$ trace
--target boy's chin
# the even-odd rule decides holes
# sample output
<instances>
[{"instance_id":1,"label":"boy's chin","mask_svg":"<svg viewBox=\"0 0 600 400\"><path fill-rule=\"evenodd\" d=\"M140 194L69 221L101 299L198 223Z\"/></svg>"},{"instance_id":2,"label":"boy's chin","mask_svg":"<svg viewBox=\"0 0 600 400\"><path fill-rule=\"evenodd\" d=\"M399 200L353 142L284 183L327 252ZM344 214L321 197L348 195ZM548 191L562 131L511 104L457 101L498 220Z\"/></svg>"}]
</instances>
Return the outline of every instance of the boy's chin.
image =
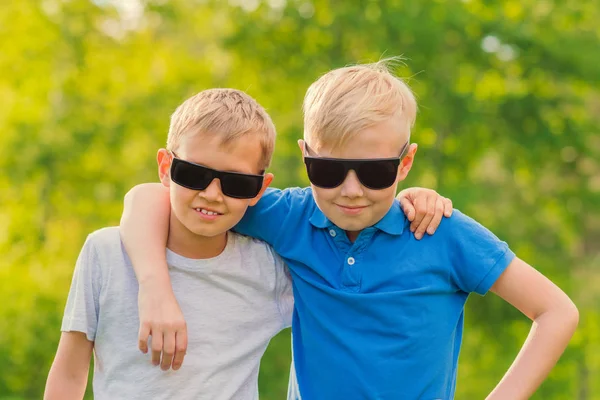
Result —
<instances>
[{"instance_id":1,"label":"boy's chin","mask_svg":"<svg viewBox=\"0 0 600 400\"><path fill-rule=\"evenodd\" d=\"M200 237L210 238L219 236L226 233L230 228L228 223L226 227L222 224L216 224L212 225L199 223L195 222L195 223L188 222L186 225L187 230L193 234Z\"/></svg>"},{"instance_id":2,"label":"boy's chin","mask_svg":"<svg viewBox=\"0 0 600 400\"><path fill-rule=\"evenodd\" d=\"M197 226L191 227L190 231L199 236L208 238L220 236L229 231L232 230L239 221L240 220L236 220L234 225L230 220L226 225L220 224L217 226Z\"/></svg>"},{"instance_id":3,"label":"boy's chin","mask_svg":"<svg viewBox=\"0 0 600 400\"><path fill-rule=\"evenodd\" d=\"M359 232L369 226L364 223L365 222L354 221L350 221L349 222L347 218L343 218L337 219L332 219L331 220L336 226L345 231L350 232Z\"/></svg>"}]
</instances>

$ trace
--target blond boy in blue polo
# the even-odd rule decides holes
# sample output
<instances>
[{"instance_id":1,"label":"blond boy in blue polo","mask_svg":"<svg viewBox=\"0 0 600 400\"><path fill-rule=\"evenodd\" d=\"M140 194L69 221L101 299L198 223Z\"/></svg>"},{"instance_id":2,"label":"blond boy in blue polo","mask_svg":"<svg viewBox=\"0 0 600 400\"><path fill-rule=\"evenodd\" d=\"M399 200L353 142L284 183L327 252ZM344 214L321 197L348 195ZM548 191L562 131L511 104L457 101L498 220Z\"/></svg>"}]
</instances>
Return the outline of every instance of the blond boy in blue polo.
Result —
<instances>
[{"instance_id":1,"label":"blond boy in blue polo","mask_svg":"<svg viewBox=\"0 0 600 400\"><path fill-rule=\"evenodd\" d=\"M515 361L487 399L526 399L532 395L560 357L577 325L578 313L573 303L559 288L515 255L507 245L478 223L458 211L442 221L435 235L416 240L408 228L409 222L399 208L393 206L398 183L406 178L415 160L416 146L409 141L416 114L415 98L406 84L389 72L384 61L373 65L360 65L333 70L321 77L309 88L304 101L304 139L298 142L312 187L304 189L269 190L236 227L236 231L267 241L286 262L292 277L295 306L292 325L295 383L292 379L290 398L317 399L454 399L458 358L463 332L464 305L470 293L486 294L490 290L517 308L533 321L531 332ZM145 241L150 249L158 249L165 240L164 213L138 225L130 240ZM149 190L146 198L153 198L151 205L136 204L130 212L141 212L147 208L169 210L162 196ZM144 271L159 271L166 267L150 260L137 268ZM163 294L156 294L154 301L164 296L168 307L175 307Z\"/></svg>"}]
</instances>

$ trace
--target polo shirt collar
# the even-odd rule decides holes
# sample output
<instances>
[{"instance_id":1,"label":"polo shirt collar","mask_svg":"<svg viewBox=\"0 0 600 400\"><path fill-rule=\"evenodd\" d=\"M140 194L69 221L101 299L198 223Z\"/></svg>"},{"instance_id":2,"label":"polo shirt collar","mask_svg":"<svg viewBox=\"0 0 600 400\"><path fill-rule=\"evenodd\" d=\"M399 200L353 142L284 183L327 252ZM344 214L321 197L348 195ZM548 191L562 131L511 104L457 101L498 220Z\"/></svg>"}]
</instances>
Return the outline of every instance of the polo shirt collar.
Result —
<instances>
[{"instance_id":1,"label":"polo shirt collar","mask_svg":"<svg viewBox=\"0 0 600 400\"><path fill-rule=\"evenodd\" d=\"M323 213L319 208L320 207L316 206L310 218L309 219L310 223L317 228L322 228L320 229L328 228L334 225Z\"/></svg>"},{"instance_id":2,"label":"polo shirt collar","mask_svg":"<svg viewBox=\"0 0 600 400\"><path fill-rule=\"evenodd\" d=\"M398 202L395 200L390 209L383 218L374 225L375 228L391 235L401 235L404 231L407 220L405 215ZM310 223L317 228L325 229L334 226L334 225L323 213L317 206L313 212L309 219Z\"/></svg>"},{"instance_id":3,"label":"polo shirt collar","mask_svg":"<svg viewBox=\"0 0 600 400\"><path fill-rule=\"evenodd\" d=\"M401 235L404 231L407 219L398 201L395 199L390 209L383 218L376 223L374 227L388 234L393 235Z\"/></svg>"}]
</instances>

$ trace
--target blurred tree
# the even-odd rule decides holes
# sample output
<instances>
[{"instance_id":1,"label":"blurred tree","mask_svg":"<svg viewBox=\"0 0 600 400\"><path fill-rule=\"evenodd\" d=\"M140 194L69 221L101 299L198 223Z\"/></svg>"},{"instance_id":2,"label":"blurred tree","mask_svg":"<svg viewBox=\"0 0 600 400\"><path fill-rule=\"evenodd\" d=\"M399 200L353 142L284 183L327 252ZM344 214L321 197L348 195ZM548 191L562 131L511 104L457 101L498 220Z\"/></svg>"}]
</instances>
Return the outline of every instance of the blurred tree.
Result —
<instances>
[{"instance_id":1,"label":"blurred tree","mask_svg":"<svg viewBox=\"0 0 600 400\"><path fill-rule=\"evenodd\" d=\"M24 0L0 5L0 93L4 101L0 113L0 254L0 399L39 399L59 336L60 320L76 256L86 234L99 227L118 224L124 193L137 182L156 180L155 151L165 142L169 114L183 99L200 90L215 86L232 86L247 91L269 109L280 132L273 167L278 187L307 184L295 141L302 136L301 102L307 86L325 71L351 63L375 61L385 56L406 55L406 65L398 65L398 73L409 81L418 96L421 111L412 137L420 146L419 157L406 184L434 187L509 243L516 252L564 288L581 308L581 324L573 343L535 397L539 399L600 399L600 320L599 297L600 179L600 6L599 0L445 1L358 0L351 3L333 0L127 1L105 0ZM501 377L526 336L530 324L522 315L494 297L470 300L456 398L483 398ZM274 339L261 368L261 397L265 399L284 397L290 360L288 331Z\"/></svg>"}]
</instances>

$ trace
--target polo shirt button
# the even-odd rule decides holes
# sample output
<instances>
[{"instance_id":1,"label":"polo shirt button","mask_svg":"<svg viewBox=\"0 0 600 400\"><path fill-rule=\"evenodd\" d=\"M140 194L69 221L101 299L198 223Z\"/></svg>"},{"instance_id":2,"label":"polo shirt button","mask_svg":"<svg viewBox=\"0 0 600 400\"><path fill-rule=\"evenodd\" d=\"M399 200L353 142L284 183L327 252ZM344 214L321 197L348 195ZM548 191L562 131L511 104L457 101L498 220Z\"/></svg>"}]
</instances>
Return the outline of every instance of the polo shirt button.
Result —
<instances>
[{"instance_id":1,"label":"polo shirt button","mask_svg":"<svg viewBox=\"0 0 600 400\"><path fill-rule=\"evenodd\" d=\"M334 229L330 229L329 232L330 236L332 237L336 237L336 231Z\"/></svg>"},{"instance_id":2,"label":"polo shirt button","mask_svg":"<svg viewBox=\"0 0 600 400\"><path fill-rule=\"evenodd\" d=\"M349 257L347 260L348 265L354 265L355 263L355 259L353 257Z\"/></svg>"}]
</instances>

